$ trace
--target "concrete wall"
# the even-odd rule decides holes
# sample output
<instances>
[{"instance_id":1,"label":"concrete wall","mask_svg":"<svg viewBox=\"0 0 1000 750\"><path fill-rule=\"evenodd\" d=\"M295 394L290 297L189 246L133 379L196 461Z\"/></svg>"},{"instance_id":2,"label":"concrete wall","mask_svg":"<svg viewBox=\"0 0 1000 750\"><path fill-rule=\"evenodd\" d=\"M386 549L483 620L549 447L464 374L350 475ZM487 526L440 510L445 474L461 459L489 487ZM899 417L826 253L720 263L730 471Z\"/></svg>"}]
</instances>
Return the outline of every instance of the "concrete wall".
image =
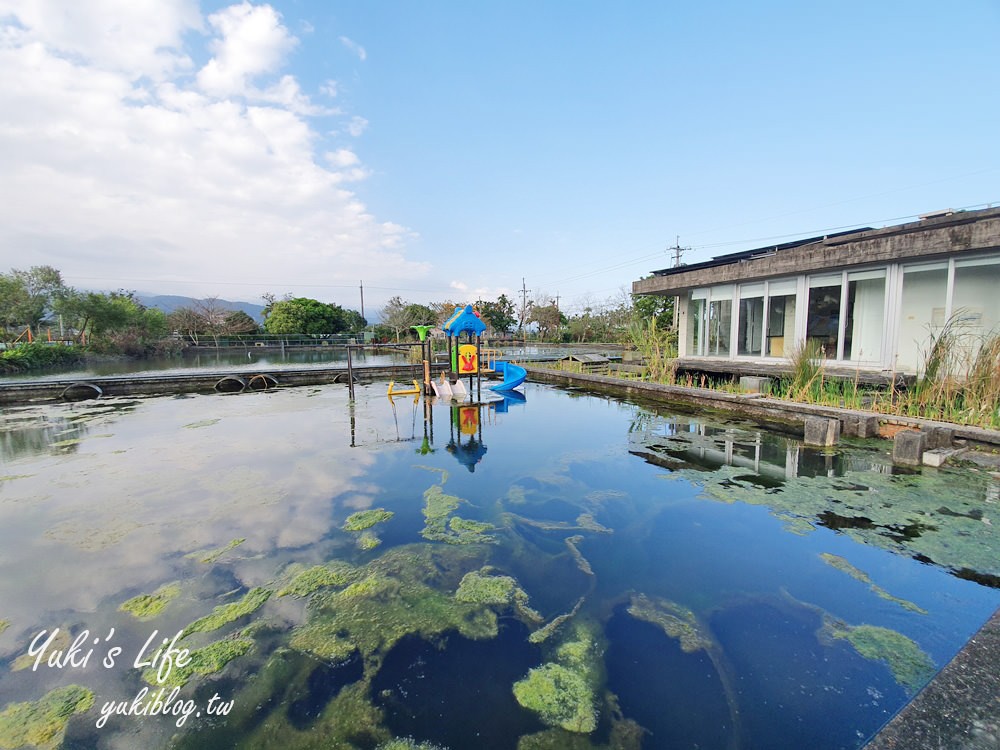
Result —
<instances>
[{"instance_id":1,"label":"concrete wall","mask_svg":"<svg viewBox=\"0 0 1000 750\"><path fill-rule=\"evenodd\" d=\"M955 213L950 216L823 240L815 243L740 262L652 277L633 282L633 293L674 295L691 288L804 273L816 273L832 269L897 261L909 258L926 258L1000 248L1000 208Z\"/></svg>"}]
</instances>

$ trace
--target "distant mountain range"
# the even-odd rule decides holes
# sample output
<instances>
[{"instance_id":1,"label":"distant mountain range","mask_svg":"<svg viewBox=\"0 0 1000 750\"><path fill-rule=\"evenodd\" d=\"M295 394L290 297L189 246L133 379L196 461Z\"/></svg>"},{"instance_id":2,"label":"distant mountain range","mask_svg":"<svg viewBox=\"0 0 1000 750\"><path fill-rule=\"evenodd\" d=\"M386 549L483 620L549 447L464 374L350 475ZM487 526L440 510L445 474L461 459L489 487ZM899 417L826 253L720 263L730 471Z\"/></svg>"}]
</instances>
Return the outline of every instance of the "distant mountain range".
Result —
<instances>
[{"instance_id":1,"label":"distant mountain range","mask_svg":"<svg viewBox=\"0 0 1000 750\"><path fill-rule=\"evenodd\" d=\"M189 297L174 295L152 295L140 293L135 293L138 300L147 307L159 309L168 314L177 309L186 307L191 308L197 303L206 301ZM263 321L262 312L265 306L246 302L215 299L216 303L223 308L235 311L239 310L246 313L259 323Z\"/></svg>"}]
</instances>

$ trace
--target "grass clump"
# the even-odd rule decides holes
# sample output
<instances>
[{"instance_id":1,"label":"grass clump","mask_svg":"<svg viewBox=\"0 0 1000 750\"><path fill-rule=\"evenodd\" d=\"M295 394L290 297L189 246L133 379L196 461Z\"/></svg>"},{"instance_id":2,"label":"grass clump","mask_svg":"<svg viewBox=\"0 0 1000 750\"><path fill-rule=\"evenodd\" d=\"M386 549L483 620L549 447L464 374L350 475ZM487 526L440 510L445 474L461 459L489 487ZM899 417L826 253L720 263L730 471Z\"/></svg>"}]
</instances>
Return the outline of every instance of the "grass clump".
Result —
<instances>
[{"instance_id":1,"label":"grass clump","mask_svg":"<svg viewBox=\"0 0 1000 750\"><path fill-rule=\"evenodd\" d=\"M379 523L385 522L391 519L394 515L393 511L388 511L382 508L378 508L354 513L347 518L343 526L343 530L350 532L357 532L369 529Z\"/></svg>"},{"instance_id":2,"label":"grass clump","mask_svg":"<svg viewBox=\"0 0 1000 750\"><path fill-rule=\"evenodd\" d=\"M94 695L90 690L76 685L69 685L50 692L37 701L11 704L0 713L0 747L10 749L31 745L42 750L53 750L61 745L68 722L73 715L85 712L91 708L94 702Z\"/></svg>"},{"instance_id":3,"label":"grass clump","mask_svg":"<svg viewBox=\"0 0 1000 750\"><path fill-rule=\"evenodd\" d=\"M168 604L180 594L181 588L177 582L162 586L152 594L145 594L134 597L121 604L118 610L131 614L141 621L149 620L159 615Z\"/></svg>"},{"instance_id":4,"label":"grass clump","mask_svg":"<svg viewBox=\"0 0 1000 750\"><path fill-rule=\"evenodd\" d=\"M54 367L68 366L81 362L84 358L84 350L77 346L52 345L44 342L21 343L12 348L0 351L0 373L17 373Z\"/></svg>"},{"instance_id":5,"label":"grass clump","mask_svg":"<svg viewBox=\"0 0 1000 750\"><path fill-rule=\"evenodd\" d=\"M216 630L247 615L251 614L261 607L271 595L271 590L260 587L249 590L240 601L225 605L218 606L208 615L193 622L184 629L182 638L196 632L208 632Z\"/></svg>"}]
</instances>

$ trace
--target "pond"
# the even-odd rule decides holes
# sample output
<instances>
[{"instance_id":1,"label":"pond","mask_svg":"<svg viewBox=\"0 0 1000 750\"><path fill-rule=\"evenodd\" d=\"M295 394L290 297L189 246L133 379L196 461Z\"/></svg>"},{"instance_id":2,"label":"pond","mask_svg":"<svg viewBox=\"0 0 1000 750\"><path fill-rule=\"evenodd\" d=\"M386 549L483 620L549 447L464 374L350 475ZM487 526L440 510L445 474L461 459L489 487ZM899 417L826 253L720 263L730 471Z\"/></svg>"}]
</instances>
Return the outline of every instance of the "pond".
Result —
<instances>
[{"instance_id":1,"label":"pond","mask_svg":"<svg viewBox=\"0 0 1000 750\"><path fill-rule=\"evenodd\" d=\"M530 383L523 394L462 407L385 396L385 383L359 387L353 405L343 385L240 394L99 401L5 409L0 424L0 747L129 748L645 748L859 748L967 642L999 605L998 479L967 468L894 474L882 443L857 442L824 452L744 422Z\"/></svg>"}]
</instances>

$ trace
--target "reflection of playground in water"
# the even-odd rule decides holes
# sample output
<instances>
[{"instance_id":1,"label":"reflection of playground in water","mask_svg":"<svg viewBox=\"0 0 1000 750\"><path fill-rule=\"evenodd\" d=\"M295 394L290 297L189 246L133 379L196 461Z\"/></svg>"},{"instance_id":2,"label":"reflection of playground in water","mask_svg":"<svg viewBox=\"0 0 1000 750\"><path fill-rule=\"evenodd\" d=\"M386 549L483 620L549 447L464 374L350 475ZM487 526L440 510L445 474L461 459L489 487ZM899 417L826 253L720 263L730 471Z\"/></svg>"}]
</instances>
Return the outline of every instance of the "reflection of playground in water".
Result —
<instances>
[{"instance_id":1,"label":"reflection of playground in water","mask_svg":"<svg viewBox=\"0 0 1000 750\"><path fill-rule=\"evenodd\" d=\"M449 438L444 448L471 472L475 472L475 466L483 460L488 449L484 441L484 424L496 426L496 415L509 413L512 407L526 403L526 396L518 390L499 392L500 398L484 401L457 402L449 399L421 398L420 394L401 399L390 395L387 399L392 411L395 438L379 438L374 442L403 442L420 441L420 445L415 449L421 456L436 452L434 432L435 426L435 411L447 406ZM353 401L350 406L351 447L357 447L357 416ZM421 420L422 431L418 434L417 425L417 414L422 411ZM407 416L407 406L411 407ZM407 420L410 428L407 433Z\"/></svg>"}]
</instances>

